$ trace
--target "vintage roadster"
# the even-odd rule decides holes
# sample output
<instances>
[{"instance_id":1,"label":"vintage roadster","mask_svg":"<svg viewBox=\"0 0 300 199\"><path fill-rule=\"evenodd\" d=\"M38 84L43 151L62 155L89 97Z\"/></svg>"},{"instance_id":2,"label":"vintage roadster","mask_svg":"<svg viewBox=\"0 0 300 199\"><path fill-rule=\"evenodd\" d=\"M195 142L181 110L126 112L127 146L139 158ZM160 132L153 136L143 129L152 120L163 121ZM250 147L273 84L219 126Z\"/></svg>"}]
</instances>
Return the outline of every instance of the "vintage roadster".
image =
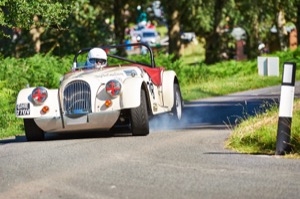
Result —
<instances>
[{"instance_id":1,"label":"vintage roadster","mask_svg":"<svg viewBox=\"0 0 300 199\"><path fill-rule=\"evenodd\" d=\"M92 130L101 131L108 131L112 129L118 129L119 126L127 126L132 135L139 136L149 135L149 120L153 117L163 114L168 116L171 120L177 121L181 119L183 103L178 79L174 71L165 69L164 67L156 67L152 49L148 45L141 43L129 44L100 47L108 51L107 55L109 59L119 60L120 64L109 65L100 69L88 67L86 63L79 62L78 59L81 55L87 52L93 48L81 49L75 56L70 72L64 75L61 81L58 89L49 89L41 86L25 88L20 91L17 98L15 113L18 118L23 118L26 137L28 141L35 141L44 140L44 133L84 132ZM117 55L112 49L131 47L136 47L136 46L148 49L149 63L139 62L124 56Z\"/></svg>"}]
</instances>

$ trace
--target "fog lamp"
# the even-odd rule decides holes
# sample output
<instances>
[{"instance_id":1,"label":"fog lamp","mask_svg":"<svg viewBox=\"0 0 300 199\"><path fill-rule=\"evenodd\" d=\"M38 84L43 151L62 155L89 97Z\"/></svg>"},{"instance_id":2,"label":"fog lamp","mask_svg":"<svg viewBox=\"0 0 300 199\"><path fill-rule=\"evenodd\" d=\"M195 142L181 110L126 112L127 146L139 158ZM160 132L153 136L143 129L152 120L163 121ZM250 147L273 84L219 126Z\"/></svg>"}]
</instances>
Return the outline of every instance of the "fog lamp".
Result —
<instances>
[{"instance_id":1,"label":"fog lamp","mask_svg":"<svg viewBox=\"0 0 300 199\"><path fill-rule=\"evenodd\" d=\"M47 106L43 106L42 110L40 111L45 114L45 113L49 112L49 107Z\"/></svg>"},{"instance_id":2,"label":"fog lamp","mask_svg":"<svg viewBox=\"0 0 300 199\"><path fill-rule=\"evenodd\" d=\"M105 105L106 107L110 107L112 105L112 101L108 99L108 100L105 101Z\"/></svg>"}]
</instances>

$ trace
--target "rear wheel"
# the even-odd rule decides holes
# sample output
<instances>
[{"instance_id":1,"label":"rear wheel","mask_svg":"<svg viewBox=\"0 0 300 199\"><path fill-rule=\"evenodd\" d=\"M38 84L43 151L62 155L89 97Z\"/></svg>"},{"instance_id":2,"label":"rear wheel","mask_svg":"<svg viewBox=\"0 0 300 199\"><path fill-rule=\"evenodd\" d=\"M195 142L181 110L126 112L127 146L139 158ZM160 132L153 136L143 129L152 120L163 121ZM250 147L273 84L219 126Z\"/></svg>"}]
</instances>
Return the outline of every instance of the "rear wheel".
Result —
<instances>
[{"instance_id":1,"label":"rear wheel","mask_svg":"<svg viewBox=\"0 0 300 199\"><path fill-rule=\"evenodd\" d=\"M174 84L174 102L171 113L173 115L171 116L173 121L176 122L177 122L181 119L182 115L182 109L183 105L180 89L178 84Z\"/></svg>"},{"instance_id":2,"label":"rear wheel","mask_svg":"<svg viewBox=\"0 0 300 199\"><path fill-rule=\"evenodd\" d=\"M141 99L140 106L136 108L131 109L130 111L131 119L131 130L133 135L136 136L144 136L149 134L149 125L147 108L146 99L146 95L144 90L142 88L141 93Z\"/></svg>"},{"instance_id":3,"label":"rear wheel","mask_svg":"<svg viewBox=\"0 0 300 199\"><path fill-rule=\"evenodd\" d=\"M25 134L27 139L27 141L40 141L44 140L44 131L38 127L33 119L24 119Z\"/></svg>"}]
</instances>

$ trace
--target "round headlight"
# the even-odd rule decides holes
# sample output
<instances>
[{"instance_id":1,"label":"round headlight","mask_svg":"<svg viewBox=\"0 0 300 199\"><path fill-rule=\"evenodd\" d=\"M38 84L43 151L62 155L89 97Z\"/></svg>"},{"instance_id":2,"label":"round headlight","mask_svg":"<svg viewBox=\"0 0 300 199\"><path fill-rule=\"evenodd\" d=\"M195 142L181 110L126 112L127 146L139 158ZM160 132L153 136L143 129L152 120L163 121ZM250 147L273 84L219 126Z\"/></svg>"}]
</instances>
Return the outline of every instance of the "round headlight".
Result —
<instances>
[{"instance_id":1,"label":"round headlight","mask_svg":"<svg viewBox=\"0 0 300 199\"><path fill-rule=\"evenodd\" d=\"M121 92L121 90L122 86L120 82L116 80L111 80L107 82L106 85L106 91L110 96L114 97L118 96Z\"/></svg>"},{"instance_id":2,"label":"round headlight","mask_svg":"<svg viewBox=\"0 0 300 199\"><path fill-rule=\"evenodd\" d=\"M46 100L48 96L47 89L43 87L39 87L35 88L32 92L32 99L34 103L34 104L39 105L43 104Z\"/></svg>"}]
</instances>

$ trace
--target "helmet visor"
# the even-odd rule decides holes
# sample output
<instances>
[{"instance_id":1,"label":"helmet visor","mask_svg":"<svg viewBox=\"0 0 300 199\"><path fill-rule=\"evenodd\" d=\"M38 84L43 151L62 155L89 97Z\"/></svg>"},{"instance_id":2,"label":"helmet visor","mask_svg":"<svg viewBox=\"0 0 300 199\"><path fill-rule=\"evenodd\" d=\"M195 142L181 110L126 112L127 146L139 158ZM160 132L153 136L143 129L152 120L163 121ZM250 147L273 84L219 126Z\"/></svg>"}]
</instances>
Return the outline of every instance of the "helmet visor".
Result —
<instances>
[{"instance_id":1,"label":"helmet visor","mask_svg":"<svg viewBox=\"0 0 300 199\"><path fill-rule=\"evenodd\" d=\"M106 60L104 59L100 59L93 58L89 59L89 62L92 64L98 64L105 65L106 64Z\"/></svg>"}]
</instances>

